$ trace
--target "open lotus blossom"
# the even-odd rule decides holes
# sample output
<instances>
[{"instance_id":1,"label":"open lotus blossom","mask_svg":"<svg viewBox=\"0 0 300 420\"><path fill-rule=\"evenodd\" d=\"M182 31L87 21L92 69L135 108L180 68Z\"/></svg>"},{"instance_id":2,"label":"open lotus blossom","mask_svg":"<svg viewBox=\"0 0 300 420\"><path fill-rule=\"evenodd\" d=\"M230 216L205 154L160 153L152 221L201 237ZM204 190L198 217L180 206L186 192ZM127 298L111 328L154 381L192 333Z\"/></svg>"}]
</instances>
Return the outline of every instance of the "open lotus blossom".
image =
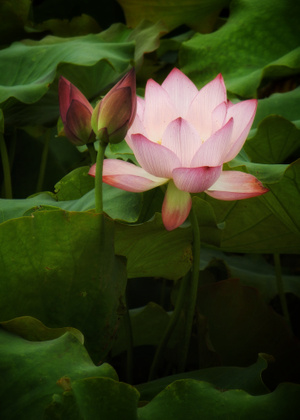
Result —
<instances>
[{"instance_id":1,"label":"open lotus blossom","mask_svg":"<svg viewBox=\"0 0 300 420\"><path fill-rule=\"evenodd\" d=\"M126 141L133 151L140 167L128 162L115 159L105 159L103 170L103 181L108 184L131 192L142 192L167 183L167 188L162 208L162 218L166 230L173 230L182 224L188 216L191 208L192 202L190 193L204 192L219 200L236 200L258 196L269 191L252 175L236 171L223 171L223 164L233 159L240 151L247 137L254 118L257 106L257 100L248 100L233 104L227 100L226 89L221 73L199 91L191 80L175 67L161 85L150 79L146 84L145 99L137 98L137 112L133 123L126 136ZM95 165L90 170L90 175L95 175Z\"/></svg>"}]
</instances>

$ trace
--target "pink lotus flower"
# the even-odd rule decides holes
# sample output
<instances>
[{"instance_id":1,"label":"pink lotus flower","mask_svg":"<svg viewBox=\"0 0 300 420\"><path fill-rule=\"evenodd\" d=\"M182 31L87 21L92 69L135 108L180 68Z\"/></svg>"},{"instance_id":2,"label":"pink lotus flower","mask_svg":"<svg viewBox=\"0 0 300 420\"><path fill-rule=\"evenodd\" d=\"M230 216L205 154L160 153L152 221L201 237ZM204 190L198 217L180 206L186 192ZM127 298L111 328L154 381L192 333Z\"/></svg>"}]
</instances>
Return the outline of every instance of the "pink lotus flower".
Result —
<instances>
[{"instance_id":1,"label":"pink lotus flower","mask_svg":"<svg viewBox=\"0 0 300 420\"><path fill-rule=\"evenodd\" d=\"M73 84L63 77L61 76L59 80L59 86L58 86L60 110L61 117L64 127L65 134L72 143L78 146L91 142L95 141L95 137L91 125L91 120L93 108L89 102L85 97Z\"/></svg>"},{"instance_id":2,"label":"pink lotus flower","mask_svg":"<svg viewBox=\"0 0 300 420\"><path fill-rule=\"evenodd\" d=\"M92 116L92 127L98 138L102 138L102 135L105 130L105 136L110 142L115 144L121 142L124 138L135 117L137 101L136 96L136 82L135 69L133 68L116 84L96 106Z\"/></svg>"},{"instance_id":3,"label":"pink lotus flower","mask_svg":"<svg viewBox=\"0 0 300 420\"><path fill-rule=\"evenodd\" d=\"M257 106L257 100L247 100L233 105L227 98L223 77L219 75L199 91L189 78L176 68L169 73L161 86L151 79L146 83L145 100L138 98L136 118L126 136L126 140L141 167L124 161L109 158L104 161L103 174L103 181L108 184L131 192L142 192L167 183L167 188L162 209L162 219L167 230L173 230L182 224L188 216L191 208L192 202L190 193L204 192L219 200L235 200L258 196L268 191L255 177L249 174L236 171L222 171L223 163L230 161L239 153L247 137L254 118ZM95 175L95 165L90 170L90 175Z\"/></svg>"}]
</instances>

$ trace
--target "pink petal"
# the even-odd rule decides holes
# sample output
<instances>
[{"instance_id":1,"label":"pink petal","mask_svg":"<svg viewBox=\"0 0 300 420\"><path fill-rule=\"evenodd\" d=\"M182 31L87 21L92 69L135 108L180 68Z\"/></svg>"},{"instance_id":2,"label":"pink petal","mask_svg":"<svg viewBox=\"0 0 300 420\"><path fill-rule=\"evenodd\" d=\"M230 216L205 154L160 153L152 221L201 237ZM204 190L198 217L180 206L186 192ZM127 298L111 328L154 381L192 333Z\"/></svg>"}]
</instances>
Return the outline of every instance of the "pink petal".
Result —
<instances>
[{"instance_id":1,"label":"pink petal","mask_svg":"<svg viewBox=\"0 0 300 420\"><path fill-rule=\"evenodd\" d=\"M269 191L268 189L264 187L258 179L252 175L238 171L223 171L217 181L205 192L209 195L217 199L229 201L234 200L249 198L261 195Z\"/></svg>"},{"instance_id":2,"label":"pink petal","mask_svg":"<svg viewBox=\"0 0 300 420\"><path fill-rule=\"evenodd\" d=\"M213 167L217 166L222 165L227 154L230 146L231 137L233 126L233 120L231 119L228 123L215 133L202 144L193 158L191 162L191 167L201 167L206 166Z\"/></svg>"},{"instance_id":3,"label":"pink petal","mask_svg":"<svg viewBox=\"0 0 300 420\"><path fill-rule=\"evenodd\" d=\"M143 123L147 133L148 138L155 142L161 141L163 133L168 124L179 116L167 92L158 84L154 81L150 79L147 83L145 93L145 105Z\"/></svg>"},{"instance_id":4,"label":"pink petal","mask_svg":"<svg viewBox=\"0 0 300 420\"><path fill-rule=\"evenodd\" d=\"M92 131L91 124L91 110L84 105L80 102L76 100L72 100L66 115L66 120L64 128L66 133L69 131L73 133L76 137L83 141L88 141Z\"/></svg>"},{"instance_id":5,"label":"pink petal","mask_svg":"<svg viewBox=\"0 0 300 420\"><path fill-rule=\"evenodd\" d=\"M188 120L199 132L202 139L205 140L212 134L212 113L216 107L227 100L226 92L226 88L221 73L215 79L203 87L196 96L190 106L188 113Z\"/></svg>"},{"instance_id":6,"label":"pink petal","mask_svg":"<svg viewBox=\"0 0 300 420\"><path fill-rule=\"evenodd\" d=\"M178 115L184 118L186 117L189 107L192 101L198 92L197 88L194 84L186 75L176 68L174 68L169 74L162 84L162 86L168 93L171 100L177 111Z\"/></svg>"},{"instance_id":7,"label":"pink petal","mask_svg":"<svg viewBox=\"0 0 300 420\"><path fill-rule=\"evenodd\" d=\"M105 183L123 190L133 192L141 192L152 189L167 182L169 179L158 178L148 173L143 169L131 163L116 159L105 159L103 163L103 176L102 178ZM90 168L89 175L95 176L96 170L96 165L94 165Z\"/></svg>"},{"instance_id":8,"label":"pink petal","mask_svg":"<svg viewBox=\"0 0 300 420\"><path fill-rule=\"evenodd\" d=\"M226 157L225 163L232 160L240 151L248 135L254 119L257 107L257 100L248 100L232 105L228 107L226 121L233 117L234 123L232 137L231 147Z\"/></svg>"},{"instance_id":9,"label":"pink petal","mask_svg":"<svg viewBox=\"0 0 300 420\"><path fill-rule=\"evenodd\" d=\"M219 130L225 124L225 120L227 112L228 106L226 102L224 102L222 103L216 107L212 113L212 131L213 133Z\"/></svg>"},{"instance_id":10,"label":"pink petal","mask_svg":"<svg viewBox=\"0 0 300 420\"><path fill-rule=\"evenodd\" d=\"M189 167L192 159L196 152L199 148L201 144L201 140L199 134L185 119L179 118L170 123L163 134L162 145L173 151L177 155L181 162L181 166Z\"/></svg>"},{"instance_id":11,"label":"pink petal","mask_svg":"<svg viewBox=\"0 0 300 420\"><path fill-rule=\"evenodd\" d=\"M173 170L173 180L177 188L183 191L194 193L199 193L207 190L210 186L214 184L220 175L222 170L222 166L212 167L206 167L190 168L178 168Z\"/></svg>"},{"instance_id":12,"label":"pink petal","mask_svg":"<svg viewBox=\"0 0 300 420\"><path fill-rule=\"evenodd\" d=\"M168 183L168 187L165 196L162 208L162 218L165 228L169 231L173 230L180 226L187 218L189 214L192 204L191 195L187 192L178 190L174 184L172 180Z\"/></svg>"},{"instance_id":13,"label":"pink petal","mask_svg":"<svg viewBox=\"0 0 300 420\"><path fill-rule=\"evenodd\" d=\"M134 153L134 147L131 139L131 135L134 134L138 133L143 135L147 138L147 134L144 126L138 114L136 114L133 124L129 129L125 138L127 143L129 146L133 151Z\"/></svg>"},{"instance_id":14,"label":"pink petal","mask_svg":"<svg viewBox=\"0 0 300 420\"><path fill-rule=\"evenodd\" d=\"M154 143L144 136L140 134L132 134L131 139L135 156L140 165L149 173L156 176L156 177L171 178L173 169L181 166L180 160L175 154L174 152L163 146L157 143Z\"/></svg>"}]
</instances>

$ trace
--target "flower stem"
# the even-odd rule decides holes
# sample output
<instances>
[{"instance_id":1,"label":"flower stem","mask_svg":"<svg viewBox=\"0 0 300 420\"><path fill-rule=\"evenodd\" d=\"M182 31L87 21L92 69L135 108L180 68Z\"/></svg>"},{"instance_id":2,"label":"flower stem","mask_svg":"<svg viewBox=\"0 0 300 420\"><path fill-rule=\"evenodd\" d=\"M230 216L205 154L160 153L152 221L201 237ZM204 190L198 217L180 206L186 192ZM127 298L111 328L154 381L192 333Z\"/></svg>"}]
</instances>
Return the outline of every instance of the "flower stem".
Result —
<instances>
[{"instance_id":1,"label":"flower stem","mask_svg":"<svg viewBox=\"0 0 300 420\"><path fill-rule=\"evenodd\" d=\"M7 199L11 199L12 197L12 190L11 177L9 160L8 156L7 149L3 134L1 132L0 134L0 147L1 157L3 169L4 177L5 197Z\"/></svg>"},{"instance_id":2,"label":"flower stem","mask_svg":"<svg viewBox=\"0 0 300 420\"><path fill-rule=\"evenodd\" d=\"M162 358L167 344L176 325L179 318L181 312L184 306L185 299L189 282L190 273L189 272L182 278L174 310L170 318L168 325L164 334L157 348L152 365L150 371L148 380L150 381L156 378L158 369L162 361Z\"/></svg>"},{"instance_id":3,"label":"flower stem","mask_svg":"<svg viewBox=\"0 0 300 420\"><path fill-rule=\"evenodd\" d=\"M96 162L96 151L94 145L94 143L87 143L86 145L90 155L92 165L93 164L97 163Z\"/></svg>"},{"instance_id":4,"label":"flower stem","mask_svg":"<svg viewBox=\"0 0 300 420\"><path fill-rule=\"evenodd\" d=\"M50 138L50 130L47 130L45 134L44 144L42 153L40 166L37 184L36 188L36 192L38 192L42 191L42 189L44 181L45 174L47 161L49 148Z\"/></svg>"},{"instance_id":5,"label":"flower stem","mask_svg":"<svg viewBox=\"0 0 300 420\"><path fill-rule=\"evenodd\" d=\"M187 359L191 336L194 316L196 306L199 277L200 255L200 231L198 222L196 214L193 205L190 214L190 219L193 231L193 265L192 270L191 281L188 289L188 293L187 297L188 301L188 305L186 309L185 330L185 334L181 353L181 357L178 368L178 372L183 372L185 369Z\"/></svg>"},{"instance_id":6,"label":"flower stem","mask_svg":"<svg viewBox=\"0 0 300 420\"><path fill-rule=\"evenodd\" d=\"M287 322L290 324L290 319L287 304L285 295L284 291L282 275L280 259L280 255L276 253L276 254L273 255L274 259L275 269L276 281L277 289L279 296L283 315Z\"/></svg>"},{"instance_id":7,"label":"flower stem","mask_svg":"<svg viewBox=\"0 0 300 420\"><path fill-rule=\"evenodd\" d=\"M95 209L96 213L103 213L103 200L102 183L103 165L104 155L107 144L108 143L102 140L104 139L100 139L99 142L99 147L97 155L96 164L95 186Z\"/></svg>"}]
</instances>

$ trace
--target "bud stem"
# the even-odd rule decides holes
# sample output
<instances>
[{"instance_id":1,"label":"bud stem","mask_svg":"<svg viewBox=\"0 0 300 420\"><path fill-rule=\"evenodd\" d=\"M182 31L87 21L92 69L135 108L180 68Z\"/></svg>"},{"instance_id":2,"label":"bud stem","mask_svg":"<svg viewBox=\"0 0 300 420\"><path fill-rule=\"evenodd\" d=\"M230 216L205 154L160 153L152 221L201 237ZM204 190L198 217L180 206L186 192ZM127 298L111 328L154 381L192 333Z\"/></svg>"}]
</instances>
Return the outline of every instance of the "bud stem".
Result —
<instances>
[{"instance_id":1,"label":"bud stem","mask_svg":"<svg viewBox=\"0 0 300 420\"><path fill-rule=\"evenodd\" d=\"M96 165L95 186L95 212L98 213L103 213L103 200L102 183L103 165L104 155L107 144L107 143L103 137L106 135L102 135L102 137L99 141L99 147L97 155ZM108 137L107 133L106 136Z\"/></svg>"}]
</instances>

